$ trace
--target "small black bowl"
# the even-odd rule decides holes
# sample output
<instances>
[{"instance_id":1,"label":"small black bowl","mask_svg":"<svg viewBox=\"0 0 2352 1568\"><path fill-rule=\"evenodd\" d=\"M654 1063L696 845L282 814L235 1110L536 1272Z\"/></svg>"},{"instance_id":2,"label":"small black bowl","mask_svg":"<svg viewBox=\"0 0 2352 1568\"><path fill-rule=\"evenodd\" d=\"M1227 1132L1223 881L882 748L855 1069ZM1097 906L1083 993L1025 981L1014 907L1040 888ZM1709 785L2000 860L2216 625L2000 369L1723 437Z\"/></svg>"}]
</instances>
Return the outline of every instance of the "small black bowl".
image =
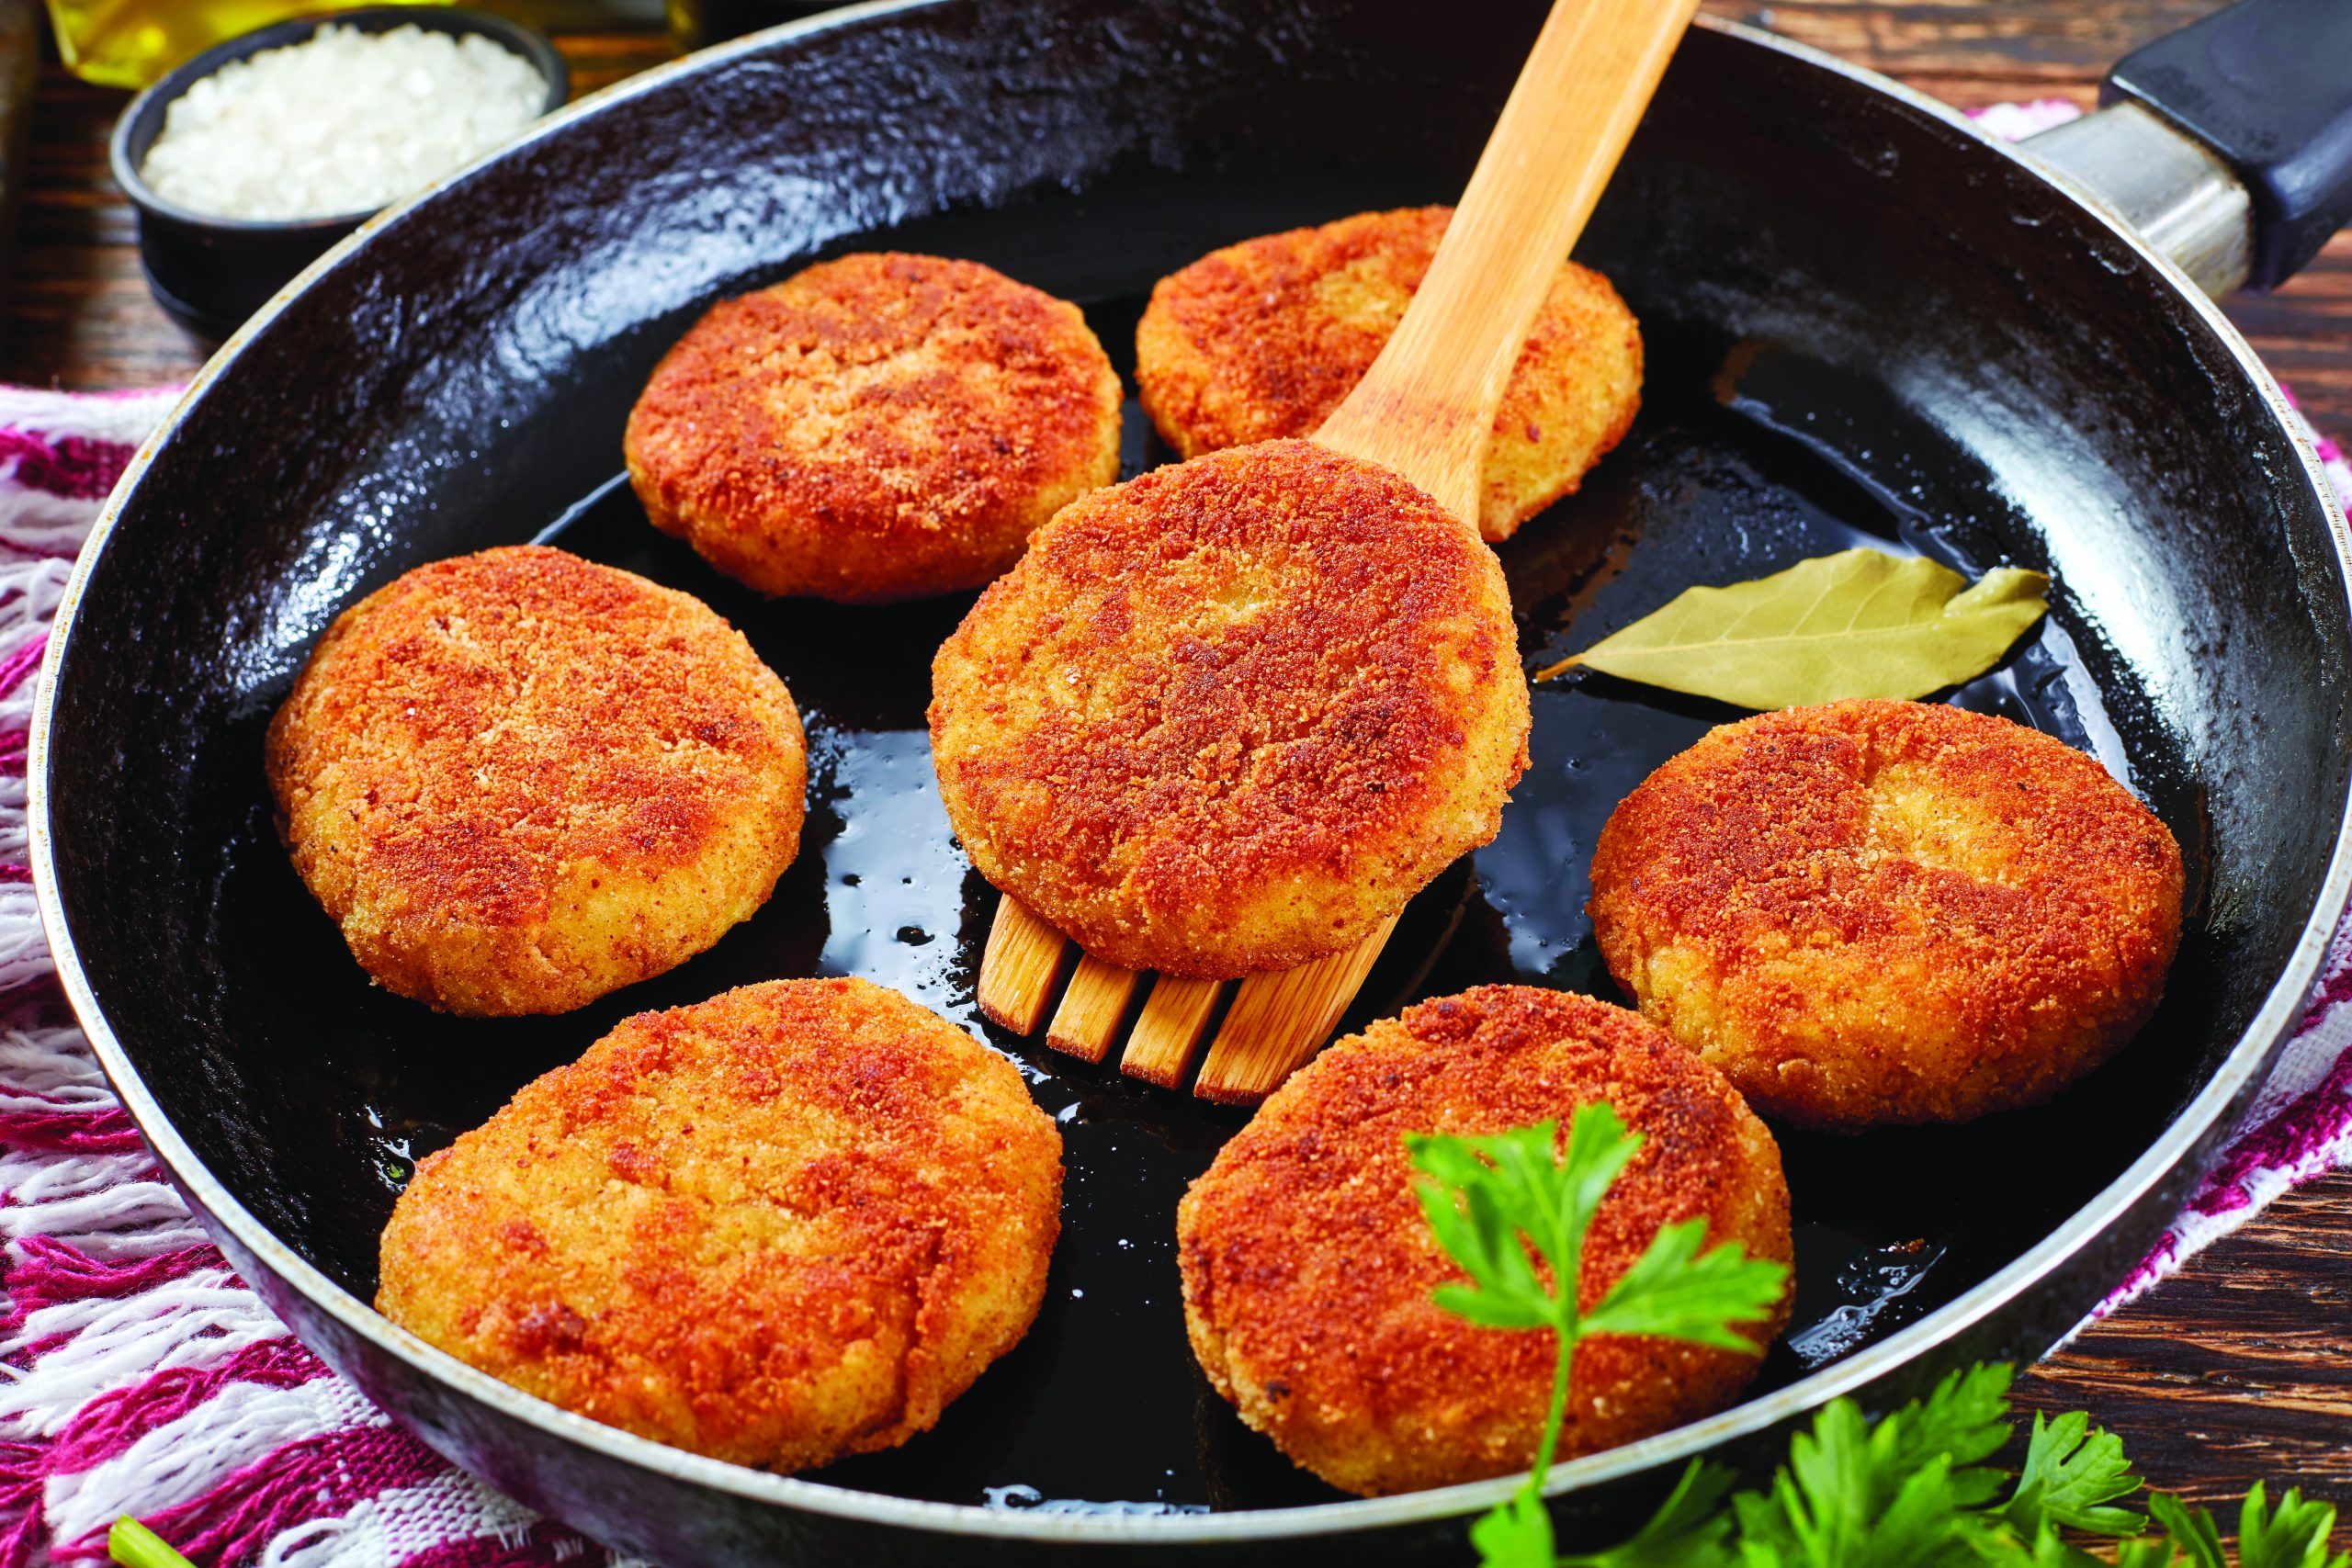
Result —
<instances>
[{"instance_id":1,"label":"small black bowl","mask_svg":"<svg viewBox=\"0 0 2352 1568\"><path fill-rule=\"evenodd\" d=\"M456 35L479 34L527 59L548 83L544 113L562 107L569 97L570 72L546 36L507 18L473 11L432 6L380 6L297 17L260 28L200 52L141 92L117 120L110 144L111 173L136 209L141 266L156 301L175 321L212 343L222 340L309 264L373 215L373 210L290 220L239 219L198 212L162 198L146 185L139 170L162 130L169 105L198 81L232 62L267 50L302 42L330 23L378 34L406 24Z\"/></svg>"}]
</instances>

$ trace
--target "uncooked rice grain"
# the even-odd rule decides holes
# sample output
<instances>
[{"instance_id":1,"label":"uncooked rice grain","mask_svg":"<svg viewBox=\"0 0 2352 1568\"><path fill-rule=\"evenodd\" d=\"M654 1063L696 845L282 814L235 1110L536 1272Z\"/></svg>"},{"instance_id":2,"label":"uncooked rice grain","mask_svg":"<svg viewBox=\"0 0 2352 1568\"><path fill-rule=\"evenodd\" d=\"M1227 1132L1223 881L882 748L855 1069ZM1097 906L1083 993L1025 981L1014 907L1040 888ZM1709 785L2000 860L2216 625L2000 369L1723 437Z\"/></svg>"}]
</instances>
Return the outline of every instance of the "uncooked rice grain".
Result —
<instances>
[{"instance_id":1,"label":"uncooked rice grain","mask_svg":"<svg viewBox=\"0 0 2352 1568\"><path fill-rule=\"evenodd\" d=\"M261 51L199 79L167 108L164 129L144 159L141 175L158 197L191 210L232 218L284 220L366 213L413 193L516 135L542 112L548 82L530 62L481 35L454 36L408 24L377 35L330 24L303 43Z\"/></svg>"}]
</instances>

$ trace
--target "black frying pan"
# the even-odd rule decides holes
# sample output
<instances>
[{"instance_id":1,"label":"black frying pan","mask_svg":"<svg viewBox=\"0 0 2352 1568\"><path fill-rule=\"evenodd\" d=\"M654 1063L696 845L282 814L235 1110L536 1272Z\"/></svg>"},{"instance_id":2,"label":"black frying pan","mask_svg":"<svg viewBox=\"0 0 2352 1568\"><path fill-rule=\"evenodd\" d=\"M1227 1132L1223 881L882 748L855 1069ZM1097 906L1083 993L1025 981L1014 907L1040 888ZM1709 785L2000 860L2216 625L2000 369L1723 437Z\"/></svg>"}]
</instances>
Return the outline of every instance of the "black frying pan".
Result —
<instances>
[{"instance_id":1,"label":"black frying pan","mask_svg":"<svg viewBox=\"0 0 2352 1568\"><path fill-rule=\"evenodd\" d=\"M1172 1207L1238 1119L1001 1037L1068 1138L1068 1213L1046 1307L1027 1340L913 1443L804 1478L778 1478L682 1456L537 1404L390 1328L371 1313L376 1235L409 1168L627 1014L773 976L854 971L973 1024L972 970L992 899L948 838L920 730L930 656L962 602L880 610L759 603L649 528L616 475L623 416L655 358L707 303L836 251L881 243L978 258L1080 303L1117 357L1152 280L1214 246L1270 229L1457 193L1542 14L1536 0L1486 0L1433 19L1425 0L934 0L777 31L624 85L364 232L230 344L130 472L70 590L42 689L34 752L35 865L67 990L130 1110L236 1265L311 1345L437 1448L531 1504L668 1564L1016 1561L1219 1546L1234 1561L1289 1562L1304 1538L1343 1538L1352 1562L1462 1552L1462 1523L1508 1483L1363 1503L1326 1491L1240 1427L1193 1371L1179 1322ZM1712 24L1691 34L1582 246L1640 312L1651 352L1645 412L1623 449L1505 549L1531 666L1587 644L1695 582L1743 579L1860 540L1979 569L2011 560L2055 573L2053 615L2035 639L1954 699L2033 723L2098 754L2165 816L2193 866L2191 925L2161 1014L2134 1046L2052 1106L1963 1127L1783 1140L1799 1224L1796 1321L1743 1406L1694 1427L1560 1469L1563 1521L1623 1508L1704 1444L1745 1453L1833 1393L1886 1397L1962 1358L2041 1352L2143 1254L2261 1080L2342 908L2351 663L2343 525L2275 389L2217 310L2130 232L1939 107L1804 50ZM802 857L763 913L683 969L560 1020L461 1021L370 989L277 846L260 766L263 727L313 638L354 598L425 559L537 536L690 590L743 626L811 721L811 818ZM1610 994L1581 910L1593 834L1626 788L1730 711L1588 676L1538 691L1533 761L1499 837L1419 899L1357 1010L1511 976ZM2290 179L2259 211L2253 263L2277 276L2344 192ZM2227 273L2248 265L2244 220L2197 263ZM2262 0L2271 14L2341 27L2340 5ZM1165 459L1131 410L1129 469Z\"/></svg>"}]
</instances>

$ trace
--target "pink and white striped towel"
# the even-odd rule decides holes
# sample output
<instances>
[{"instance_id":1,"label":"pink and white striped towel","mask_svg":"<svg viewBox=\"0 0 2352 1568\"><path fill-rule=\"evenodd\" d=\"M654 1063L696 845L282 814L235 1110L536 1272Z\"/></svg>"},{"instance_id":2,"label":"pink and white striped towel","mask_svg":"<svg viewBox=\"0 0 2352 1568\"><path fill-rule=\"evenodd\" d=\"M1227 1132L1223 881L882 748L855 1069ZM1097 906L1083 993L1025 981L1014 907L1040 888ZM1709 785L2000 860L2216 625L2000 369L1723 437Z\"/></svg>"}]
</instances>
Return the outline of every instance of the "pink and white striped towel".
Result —
<instances>
[{"instance_id":1,"label":"pink and white striped towel","mask_svg":"<svg viewBox=\"0 0 2352 1568\"><path fill-rule=\"evenodd\" d=\"M120 468L173 400L168 391L93 399L0 388L0 1568L104 1559L104 1531L119 1512L138 1514L204 1568L536 1568L559 1563L619 1568L607 1553L455 1472L385 1418L293 1339L231 1271L168 1187L108 1089L56 989L26 869L25 749L34 672L74 555ZM2298 1181L2352 1162L2352 927L2338 932L2297 1035L2226 1157L2155 1250L2099 1311L2130 1299ZM2047 103L1987 110L1993 129L2015 137L2073 116L2071 105ZM2340 493L2352 501L2352 468L2331 441L2316 440Z\"/></svg>"},{"instance_id":2,"label":"pink and white striped towel","mask_svg":"<svg viewBox=\"0 0 2352 1568\"><path fill-rule=\"evenodd\" d=\"M74 557L122 467L175 399L172 391L89 398L0 388L0 1568L105 1559L105 1530L124 1511L142 1517L203 1567L256 1562L274 1568L605 1568L611 1556L458 1472L390 1422L298 1343L235 1276L169 1187L104 1080L55 984L27 870L25 749L35 671Z\"/></svg>"}]
</instances>

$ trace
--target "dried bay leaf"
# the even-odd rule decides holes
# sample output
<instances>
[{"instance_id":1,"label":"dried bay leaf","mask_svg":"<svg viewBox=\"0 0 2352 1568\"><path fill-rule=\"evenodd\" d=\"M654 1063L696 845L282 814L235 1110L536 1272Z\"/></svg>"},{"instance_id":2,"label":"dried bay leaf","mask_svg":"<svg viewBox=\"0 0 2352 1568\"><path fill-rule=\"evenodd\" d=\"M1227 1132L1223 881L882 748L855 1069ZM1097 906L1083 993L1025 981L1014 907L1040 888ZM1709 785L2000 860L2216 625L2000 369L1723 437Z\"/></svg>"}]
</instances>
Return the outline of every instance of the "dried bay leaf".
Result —
<instances>
[{"instance_id":1,"label":"dried bay leaf","mask_svg":"<svg viewBox=\"0 0 2352 1568\"><path fill-rule=\"evenodd\" d=\"M2020 568L1996 568L1974 583L1934 560L1857 548L1806 560L1771 576L1727 586L1689 588L1664 607L1538 675L1540 680L1576 667L1761 711L1860 697L1916 698L1963 682L1989 670L2046 611L2047 577Z\"/></svg>"}]
</instances>

